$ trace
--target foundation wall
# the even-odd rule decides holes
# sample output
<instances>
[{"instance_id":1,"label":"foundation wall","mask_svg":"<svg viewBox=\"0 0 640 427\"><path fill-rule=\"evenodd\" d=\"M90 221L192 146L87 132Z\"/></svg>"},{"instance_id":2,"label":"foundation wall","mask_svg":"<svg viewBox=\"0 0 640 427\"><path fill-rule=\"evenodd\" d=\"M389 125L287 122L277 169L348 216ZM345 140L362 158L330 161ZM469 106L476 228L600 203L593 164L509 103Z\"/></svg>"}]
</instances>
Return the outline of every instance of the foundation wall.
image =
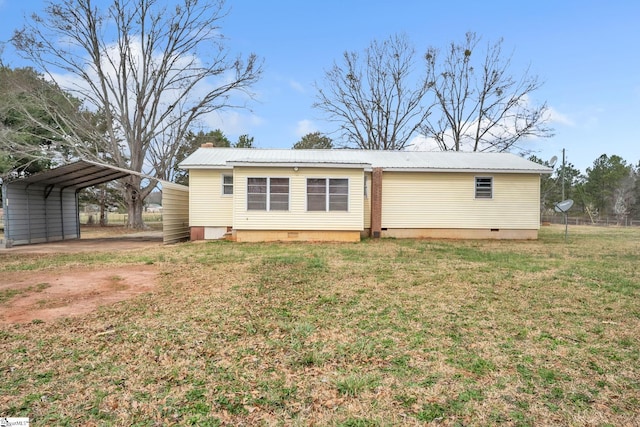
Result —
<instances>
[{"instance_id":1,"label":"foundation wall","mask_svg":"<svg viewBox=\"0 0 640 427\"><path fill-rule=\"evenodd\" d=\"M423 238L446 239L501 239L524 240L537 240L538 236L538 230L522 229L455 229L436 228L432 229L394 229L382 230L381 237L385 238Z\"/></svg>"},{"instance_id":2,"label":"foundation wall","mask_svg":"<svg viewBox=\"0 0 640 427\"><path fill-rule=\"evenodd\" d=\"M360 231L344 231L340 230L336 231L295 230L235 230L235 240L238 242L256 242L279 241L318 241L341 242L356 242L360 241Z\"/></svg>"},{"instance_id":3,"label":"foundation wall","mask_svg":"<svg viewBox=\"0 0 640 427\"><path fill-rule=\"evenodd\" d=\"M191 227L190 228L190 239L191 241L204 240L204 227L197 226L193 226Z\"/></svg>"}]
</instances>

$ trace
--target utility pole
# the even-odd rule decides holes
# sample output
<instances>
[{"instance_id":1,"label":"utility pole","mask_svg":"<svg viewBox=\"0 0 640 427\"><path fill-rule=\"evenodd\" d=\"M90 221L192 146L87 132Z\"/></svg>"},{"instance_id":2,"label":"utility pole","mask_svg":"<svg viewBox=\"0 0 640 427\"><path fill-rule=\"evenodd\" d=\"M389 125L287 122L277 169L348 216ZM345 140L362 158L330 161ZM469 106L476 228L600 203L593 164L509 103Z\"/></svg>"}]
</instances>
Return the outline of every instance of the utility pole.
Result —
<instances>
[{"instance_id":1,"label":"utility pole","mask_svg":"<svg viewBox=\"0 0 640 427\"><path fill-rule=\"evenodd\" d=\"M563 147L562 152L562 171L561 175L562 181L562 196L561 200L564 201L565 199L565 150Z\"/></svg>"},{"instance_id":2,"label":"utility pole","mask_svg":"<svg viewBox=\"0 0 640 427\"><path fill-rule=\"evenodd\" d=\"M562 201L566 200L565 197L565 150L563 147L562 152ZM564 211L565 231L565 243L567 242L568 234L568 212Z\"/></svg>"}]
</instances>

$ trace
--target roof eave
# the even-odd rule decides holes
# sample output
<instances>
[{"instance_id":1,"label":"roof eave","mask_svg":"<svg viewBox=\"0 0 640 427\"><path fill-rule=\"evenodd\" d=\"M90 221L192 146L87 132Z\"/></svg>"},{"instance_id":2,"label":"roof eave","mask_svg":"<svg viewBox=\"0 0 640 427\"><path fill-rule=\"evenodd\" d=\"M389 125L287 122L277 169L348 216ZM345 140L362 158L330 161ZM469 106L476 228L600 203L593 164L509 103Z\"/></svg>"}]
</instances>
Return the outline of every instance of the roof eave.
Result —
<instances>
[{"instance_id":1,"label":"roof eave","mask_svg":"<svg viewBox=\"0 0 640 427\"><path fill-rule=\"evenodd\" d=\"M396 167L386 167L382 170L392 172L409 172L432 173L440 173L444 172L451 173L505 173L528 174L549 174L553 172L553 170L513 169L507 169L477 168L418 168Z\"/></svg>"},{"instance_id":2,"label":"roof eave","mask_svg":"<svg viewBox=\"0 0 640 427\"><path fill-rule=\"evenodd\" d=\"M288 167L286 168L294 167L317 168L339 168L362 169L366 169L371 167L371 164L367 163L354 163L350 162L348 163L326 162L327 163L319 162L289 161L264 162L262 161L230 161L226 164L236 167Z\"/></svg>"},{"instance_id":3,"label":"roof eave","mask_svg":"<svg viewBox=\"0 0 640 427\"><path fill-rule=\"evenodd\" d=\"M184 164L180 164L177 166L181 169L187 170L194 169L207 169L226 170L230 170L234 168L231 166L214 164L216 165L196 164L190 164L192 165Z\"/></svg>"}]
</instances>

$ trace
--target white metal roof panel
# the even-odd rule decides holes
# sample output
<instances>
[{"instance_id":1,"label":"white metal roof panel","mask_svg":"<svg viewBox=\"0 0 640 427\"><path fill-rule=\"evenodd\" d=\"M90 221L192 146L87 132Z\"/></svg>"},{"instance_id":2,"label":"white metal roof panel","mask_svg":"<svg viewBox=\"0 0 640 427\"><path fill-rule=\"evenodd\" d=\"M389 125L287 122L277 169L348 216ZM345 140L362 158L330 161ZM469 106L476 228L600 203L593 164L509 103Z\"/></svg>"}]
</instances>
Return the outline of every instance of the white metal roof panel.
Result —
<instances>
[{"instance_id":1,"label":"white metal roof panel","mask_svg":"<svg viewBox=\"0 0 640 427\"><path fill-rule=\"evenodd\" d=\"M81 189L108 182L131 175L135 175L145 178L158 181L163 185L172 186L186 191L188 187L158 179L141 173L118 167L111 165L103 164L87 160L81 160L63 165L32 175L7 182L7 185L42 185L61 188L66 188Z\"/></svg>"},{"instance_id":2,"label":"white metal roof panel","mask_svg":"<svg viewBox=\"0 0 640 427\"><path fill-rule=\"evenodd\" d=\"M421 151L387 151L340 149L328 150L262 149L220 148L203 148L198 149L179 164L182 169L203 168L231 168L235 166L257 165L262 166L279 166L344 167L355 167L369 169L373 167L380 167L386 170L409 171L455 171L478 172L484 171L524 173L551 173L552 169L510 153L429 152Z\"/></svg>"},{"instance_id":3,"label":"white metal roof panel","mask_svg":"<svg viewBox=\"0 0 640 427\"><path fill-rule=\"evenodd\" d=\"M10 184L20 184L31 185L38 184L63 188L71 188L80 189L107 182L127 176L134 172L111 166L83 160L67 164L39 173L10 182Z\"/></svg>"}]
</instances>

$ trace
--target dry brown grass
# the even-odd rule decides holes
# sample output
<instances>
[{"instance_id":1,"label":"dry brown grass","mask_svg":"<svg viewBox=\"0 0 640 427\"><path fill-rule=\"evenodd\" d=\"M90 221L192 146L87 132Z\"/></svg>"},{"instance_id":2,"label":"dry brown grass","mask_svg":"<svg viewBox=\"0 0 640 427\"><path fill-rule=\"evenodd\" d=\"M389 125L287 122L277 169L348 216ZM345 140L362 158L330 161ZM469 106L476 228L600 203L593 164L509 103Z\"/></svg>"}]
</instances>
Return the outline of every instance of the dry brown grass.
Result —
<instances>
[{"instance_id":1,"label":"dry brown grass","mask_svg":"<svg viewBox=\"0 0 640 427\"><path fill-rule=\"evenodd\" d=\"M0 363L4 375L0 390L0 416L30 416L34 425L325 425L358 426L415 425L637 425L640 400L640 298L640 230L571 228L567 245L561 227L544 227L537 242L381 240L352 244L246 244L228 243L186 244L157 248L150 252L84 256L83 263L96 268L154 263L161 276L158 290L77 318L4 326L0 331L3 347ZM71 256L38 256L38 264L26 254L19 260L30 268L77 263ZM16 268L16 259L6 264Z\"/></svg>"}]
</instances>

